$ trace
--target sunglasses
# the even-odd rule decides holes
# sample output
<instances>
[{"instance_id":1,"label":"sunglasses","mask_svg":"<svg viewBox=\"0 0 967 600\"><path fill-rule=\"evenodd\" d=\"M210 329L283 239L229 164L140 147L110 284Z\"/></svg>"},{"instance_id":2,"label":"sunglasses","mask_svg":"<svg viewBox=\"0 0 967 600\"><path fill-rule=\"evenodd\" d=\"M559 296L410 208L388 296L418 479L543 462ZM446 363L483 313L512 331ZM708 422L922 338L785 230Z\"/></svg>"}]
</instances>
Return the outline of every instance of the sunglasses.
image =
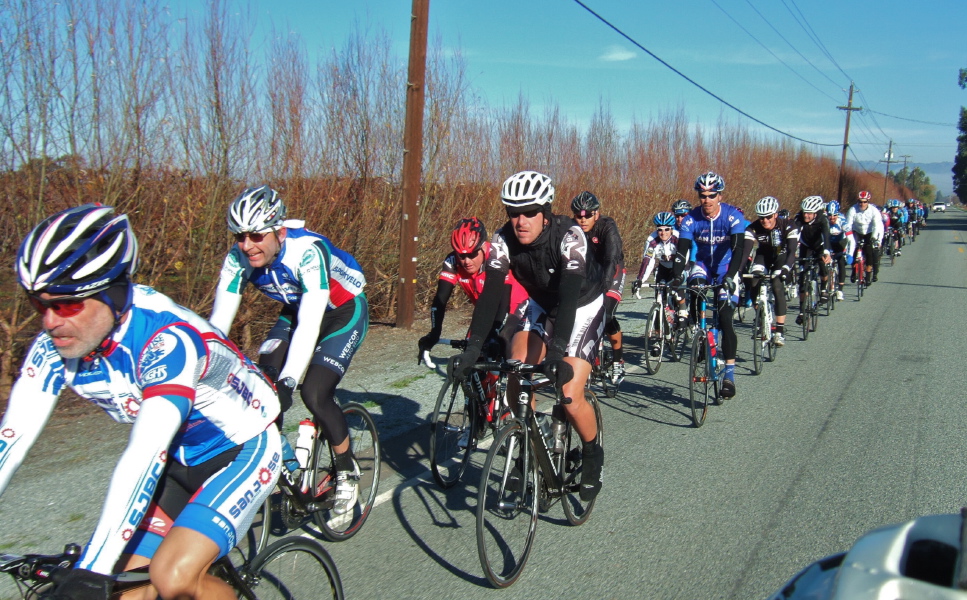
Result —
<instances>
[{"instance_id":1,"label":"sunglasses","mask_svg":"<svg viewBox=\"0 0 967 600\"><path fill-rule=\"evenodd\" d=\"M671 232L673 228L669 227L658 227L657 230L659 232Z\"/></svg>"},{"instance_id":2,"label":"sunglasses","mask_svg":"<svg viewBox=\"0 0 967 600\"><path fill-rule=\"evenodd\" d=\"M720 192L712 192L714 193L704 194L699 194L700 199L714 199L718 197L719 193Z\"/></svg>"},{"instance_id":3,"label":"sunglasses","mask_svg":"<svg viewBox=\"0 0 967 600\"><path fill-rule=\"evenodd\" d=\"M67 318L75 316L84 310L84 298L77 298L73 297L67 298L60 298L49 300L44 300L35 296L28 296L29 302L39 315L45 315L48 309L54 311L55 315L62 318Z\"/></svg>"},{"instance_id":4,"label":"sunglasses","mask_svg":"<svg viewBox=\"0 0 967 600\"><path fill-rule=\"evenodd\" d=\"M480 250L479 249L475 251L470 253L456 253L458 259L462 260L466 260L475 258L479 254Z\"/></svg>"},{"instance_id":5,"label":"sunglasses","mask_svg":"<svg viewBox=\"0 0 967 600\"><path fill-rule=\"evenodd\" d=\"M268 234L269 233L255 232L242 232L234 234L235 239L237 243L243 243L247 236L253 243L261 243Z\"/></svg>"},{"instance_id":6,"label":"sunglasses","mask_svg":"<svg viewBox=\"0 0 967 600\"><path fill-rule=\"evenodd\" d=\"M771 220L776 218L779 216L775 213L770 215L765 216L761 216L760 219L765 220Z\"/></svg>"},{"instance_id":7,"label":"sunglasses","mask_svg":"<svg viewBox=\"0 0 967 600\"><path fill-rule=\"evenodd\" d=\"M512 212L508 211L508 218L512 219L516 217L523 217L529 219L535 218L537 216L542 213L541 209L535 209L525 212Z\"/></svg>"},{"instance_id":8,"label":"sunglasses","mask_svg":"<svg viewBox=\"0 0 967 600\"><path fill-rule=\"evenodd\" d=\"M870 202L867 200L859 200L858 203L863 204L867 204Z\"/></svg>"}]
</instances>

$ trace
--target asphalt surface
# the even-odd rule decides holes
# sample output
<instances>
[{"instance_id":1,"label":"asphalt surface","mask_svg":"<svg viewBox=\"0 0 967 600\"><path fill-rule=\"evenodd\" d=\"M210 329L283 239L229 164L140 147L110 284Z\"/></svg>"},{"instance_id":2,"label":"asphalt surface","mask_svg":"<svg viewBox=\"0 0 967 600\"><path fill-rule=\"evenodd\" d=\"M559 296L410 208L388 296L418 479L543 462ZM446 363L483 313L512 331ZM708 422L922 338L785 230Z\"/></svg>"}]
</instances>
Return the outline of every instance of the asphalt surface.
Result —
<instances>
[{"instance_id":1,"label":"asphalt surface","mask_svg":"<svg viewBox=\"0 0 967 600\"><path fill-rule=\"evenodd\" d=\"M461 484L445 492L436 487L427 467L428 419L442 376L416 366L396 348L385 351L386 373L348 382L342 398L366 401L376 416L384 446L384 475L378 504L362 531L348 542L324 544L338 564L348 598L539 598L562 597L625 598L763 598L805 565L847 547L866 530L926 514L956 512L963 505L967 462L967 414L962 409L960 353L965 350L962 305L967 287L967 213L931 214L928 230L891 266L883 265L879 280L858 303L851 293L805 342L792 326L776 363L767 363L761 376L751 376L751 342L747 326L739 324L738 397L712 408L703 428L691 427L685 364L665 363L654 377L634 365L617 399L602 398L606 446L605 485L590 520L582 527L569 527L558 504L539 519L536 541L523 576L512 588L498 592L488 586L477 557L475 533L476 490L484 453L477 452ZM97 519L105 475L91 457L121 452L127 431L100 418L81 436L54 436L60 446L46 453L40 445L0 500L0 552L59 549L65 540L85 540ZM628 364L642 363L640 329L651 300L629 300L620 308Z\"/></svg>"}]
</instances>

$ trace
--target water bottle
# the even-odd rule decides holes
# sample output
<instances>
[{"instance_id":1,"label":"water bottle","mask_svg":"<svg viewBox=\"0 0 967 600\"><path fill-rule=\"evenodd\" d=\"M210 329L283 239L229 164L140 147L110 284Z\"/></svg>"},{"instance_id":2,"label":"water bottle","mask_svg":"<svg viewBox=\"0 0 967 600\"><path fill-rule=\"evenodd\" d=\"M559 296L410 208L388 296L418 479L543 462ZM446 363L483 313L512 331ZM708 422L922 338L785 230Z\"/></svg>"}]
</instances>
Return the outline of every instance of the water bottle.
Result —
<instances>
[{"instance_id":1,"label":"water bottle","mask_svg":"<svg viewBox=\"0 0 967 600\"><path fill-rule=\"evenodd\" d=\"M565 420L564 409L560 404L554 406L552 413L551 436L552 434L552 452L557 453L563 453L565 449L565 444L564 437L566 424Z\"/></svg>"},{"instance_id":2,"label":"water bottle","mask_svg":"<svg viewBox=\"0 0 967 600\"><path fill-rule=\"evenodd\" d=\"M299 425L295 451L295 455L300 467L304 469L307 467L315 435L315 425L310 419L304 419Z\"/></svg>"},{"instance_id":3,"label":"water bottle","mask_svg":"<svg viewBox=\"0 0 967 600\"><path fill-rule=\"evenodd\" d=\"M548 449L554 448L552 425L553 420L551 416L543 413L535 412L535 417L545 441L545 443Z\"/></svg>"}]
</instances>

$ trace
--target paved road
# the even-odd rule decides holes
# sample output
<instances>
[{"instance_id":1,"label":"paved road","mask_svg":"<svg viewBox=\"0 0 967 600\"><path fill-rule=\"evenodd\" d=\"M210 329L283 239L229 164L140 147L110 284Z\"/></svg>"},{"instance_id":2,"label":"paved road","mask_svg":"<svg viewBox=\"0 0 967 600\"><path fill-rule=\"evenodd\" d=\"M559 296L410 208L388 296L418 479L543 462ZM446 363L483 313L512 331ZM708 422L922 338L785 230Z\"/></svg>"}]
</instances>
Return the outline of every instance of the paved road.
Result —
<instances>
[{"instance_id":1,"label":"paved road","mask_svg":"<svg viewBox=\"0 0 967 600\"><path fill-rule=\"evenodd\" d=\"M475 553L474 510L482 453L465 476L466 485L442 493L426 471L426 426L386 441L386 461L393 471L383 483L383 503L375 509L363 531L349 542L326 545L337 561L349 598L533 598L566 597L623 598L753 598L766 596L806 563L849 546L860 534L874 527L931 513L957 511L965 502L963 481L967 475L967 413L961 409L959 354L964 351L961 315L967 281L967 213L956 211L930 216L930 229L892 267L886 266L861 302L845 301L805 343L792 330L778 360L757 377L749 374L751 343L741 325L737 397L721 407L712 406L707 423L698 431L690 426L685 365L665 364L654 378L633 370L618 398L605 401L606 449L605 486L590 522L581 527L566 526L559 506L540 518L534 551L520 582L502 593L488 588ZM58 491L61 498L97 497L98 491L66 480L23 476L0 501L0 551L27 543L46 545L64 539L83 539L93 515L64 510L60 499L42 507L32 500ZM438 377L434 375L387 392L410 418L424 417ZM644 299L625 304L623 326L633 333L649 304ZM404 419L385 403L378 410L389 431L405 431ZM629 334L626 355L630 363L640 362L640 339ZM55 510L56 527L36 509Z\"/></svg>"}]
</instances>

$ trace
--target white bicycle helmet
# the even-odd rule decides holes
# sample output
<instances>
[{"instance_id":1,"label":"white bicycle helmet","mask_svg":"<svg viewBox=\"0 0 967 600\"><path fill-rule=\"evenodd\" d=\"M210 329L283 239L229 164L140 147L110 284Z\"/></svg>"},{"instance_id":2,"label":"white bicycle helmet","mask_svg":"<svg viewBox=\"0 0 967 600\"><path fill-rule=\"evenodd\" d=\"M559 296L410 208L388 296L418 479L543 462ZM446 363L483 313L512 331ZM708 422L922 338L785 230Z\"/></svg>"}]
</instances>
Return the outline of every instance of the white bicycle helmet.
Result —
<instances>
[{"instance_id":1,"label":"white bicycle helmet","mask_svg":"<svg viewBox=\"0 0 967 600\"><path fill-rule=\"evenodd\" d=\"M555 191L551 180L548 176L534 171L523 171L510 176L503 184L501 194L501 200L509 209L520 210L549 207L553 200Z\"/></svg>"},{"instance_id":2,"label":"white bicycle helmet","mask_svg":"<svg viewBox=\"0 0 967 600\"><path fill-rule=\"evenodd\" d=\"M755 206L755 210L758 217L767 217L777 213L779 209L779 202L775 197L769 196L765 196L758 201Z\"/></svg>"},{"instance_id":3,"label":"white bicycle helmet","mask_svg":"<svg viewBox=\"0 0 967 600\"><path fill-rule=\"evenodd\" d=\"M817 213L823 210L825 206L825 202L821 196L809 196L804 198L801 204L801 208L804 213Z\"/></svg>"},{"instance_id":4,"label":"white bicycle helmet","mask_svg":"<svg viewBox=\"0 0 967 600\"><path fill-rule=\"evenodd\" d=\"M696 180L694 185L694 189L699 192L722 192L725 188L725 182L723 178L714 172L710 171L699 176Z\"/></svg>"},{"instance_id":5,"label":"white bicycle helmet","mask_svg":"<svg viewBox=\"0 0 967 600\"><path fill-rule=\"evenodd\" d=\"M266 185L247 188L232 202L228 210L227 217L228 228L232 234L273 230L281 227L286 215L286 207L276 191Z\"/></svg>"}]
</instances>

